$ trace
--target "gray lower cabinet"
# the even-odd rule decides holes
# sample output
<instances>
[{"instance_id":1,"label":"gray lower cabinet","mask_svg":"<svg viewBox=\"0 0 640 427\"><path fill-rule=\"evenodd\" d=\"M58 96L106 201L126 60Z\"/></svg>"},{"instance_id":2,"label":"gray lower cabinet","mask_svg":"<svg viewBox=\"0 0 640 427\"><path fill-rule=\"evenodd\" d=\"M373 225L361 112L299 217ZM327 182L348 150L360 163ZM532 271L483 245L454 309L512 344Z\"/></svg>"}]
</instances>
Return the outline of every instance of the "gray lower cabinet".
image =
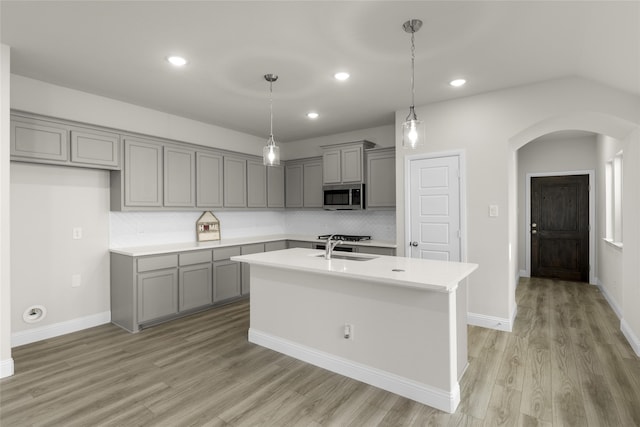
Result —
<instances>
[{"instance_id":1,"label":"gray lower cabinet","mask_svg":"<svg viewBox=\"0 0 640 427\"><path fill-rule=\"evenodd\" d=\"M265 245L265 252L267 252L281 250L287 249L287 241L285 240L280 240L282 241L267 242L263 245Z\"/></svg>"},{"instance_id":2,"label":"gray lower cabinet","mask_svg":"<svg viewBox=\"0 0 640 427\"><path fill-rule=\"evenodd\" d=\"M176 268L163 270L139 273L137 279L137 320L139 324L178 314L178 273Z\"/></svg>"},{"instance_id":3,"label":"gray lower cabinet","mask_svg":"<svg viewBox=\"0 0 640 427\"><path fill-rule=\"evenodd\" d=\"M242 270L241 291L242 295L246 295L250 293L250 265L247 263L242 263ZM245 245L241 247L241 255L245 255L257 253L265 252L265 244L261 243L255 244Z\"/></svg>"},{"instance_id":4,"label":"gray lower cabinet","mask_svg":"<svg viewBox=\"0 0 640 427\"><path fill-rule=\"evenodd\" d=\"M240 247L228 247L213 250L213 299L214 303L230 300L241 296L241 263L228 259L233 256L240 255L241 250Z\"/></svg>"},{"instance_id":5,"label":"gray lower cabinet","mask_svg":"<svg viewBox=\"0 0 640 427\"><path fill-rule=\"evenodd\" d=\"M312 242L305 241L289 240L287 242L287 248L303 248L312 249L314 245Z\"/></svg>"},{"instance_id":6,"label":"gray lower cabinet","mask_svg":"<svg viewBox=\"0 0 640 427\"><path fill-rule=\"evenodd\" d=\"M207 306L212 303L212 253L210 250L179 253L179 311L185 311Z\"/></svg>"},{"instance_id":7,"label":"gray lower cabinet","mask_svg":"<svg viewBox=\"0 0 640 427\"><path fill-rule=\"evenodd\" d=\"M390 256L395 256L397 251L393 248L384 247L364 246L357 246L357 252L360 253L372 254Z\"/></svg>"}]
</instances>

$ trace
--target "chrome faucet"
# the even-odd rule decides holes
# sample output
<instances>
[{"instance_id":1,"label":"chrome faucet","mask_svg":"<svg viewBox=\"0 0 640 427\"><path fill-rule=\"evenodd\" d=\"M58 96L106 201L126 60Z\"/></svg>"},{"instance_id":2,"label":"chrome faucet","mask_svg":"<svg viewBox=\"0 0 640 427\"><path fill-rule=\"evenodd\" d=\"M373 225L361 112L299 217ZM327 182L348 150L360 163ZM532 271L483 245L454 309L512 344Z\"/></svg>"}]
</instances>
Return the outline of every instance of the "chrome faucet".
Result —
<instances>
[{"instance_id":1,"label":"chrome faucet","mask_svg":"<svg viewBox=\"0 0 640 427\"><path fill-rule=\"evenodd\" d=\"M336 235L334 234L333 234L328 237L326 246L325 247L325 259L330 260L332 260L331 259L332 252L336 245L343 243L342 242L341 240L336 240L332 242L332 238Z\"/></svg>"}]
</instances>

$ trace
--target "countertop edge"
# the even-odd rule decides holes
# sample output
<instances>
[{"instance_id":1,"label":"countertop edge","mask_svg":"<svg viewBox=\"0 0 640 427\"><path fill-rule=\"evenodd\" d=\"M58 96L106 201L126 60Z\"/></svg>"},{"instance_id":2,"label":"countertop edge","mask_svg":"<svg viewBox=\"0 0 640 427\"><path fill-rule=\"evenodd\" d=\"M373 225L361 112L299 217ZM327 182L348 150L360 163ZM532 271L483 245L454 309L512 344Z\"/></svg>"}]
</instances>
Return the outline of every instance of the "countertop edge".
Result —
<instances>
[{"instance_id":1,"label":"countertop edge","mask_svg":"<svg viewBox=\"0 0 640 427\"><path fill-rule=\"evenodd\" d=\"M222 239L218 241L202 242L196 242L198 241L165 244L128 247L110 248L110 253L118 254L128 256L141 256L158 255L179 252L183 252L208 249L222 248L226 247L289 240L302 241L314 243L321 243L325 241L307 235L279 234L277 235L272 235L226 239ZM356 246L370 246L397 249L397 245L393 242L372 240L357 242L345 242L345 244Z\"/></svg>"}]
</instances>

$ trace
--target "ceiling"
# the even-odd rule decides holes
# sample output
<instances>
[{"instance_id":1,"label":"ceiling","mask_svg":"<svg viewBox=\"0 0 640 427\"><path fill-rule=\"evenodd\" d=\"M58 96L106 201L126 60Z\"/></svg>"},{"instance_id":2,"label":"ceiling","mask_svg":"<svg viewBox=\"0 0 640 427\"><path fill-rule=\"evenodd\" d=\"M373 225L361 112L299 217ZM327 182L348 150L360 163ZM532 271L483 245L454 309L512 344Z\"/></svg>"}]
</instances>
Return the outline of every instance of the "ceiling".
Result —
<instances>
[{"instance_id":1,"label":"ceiling","mask_svg":"<svg viewBox=\"0 0 640 427\"><path fill-rule=\"evenodd\" d=\"M410 36L402 30L402 22L415 17L425 22L416 36L416 106L555 78L581 76L640 96L640 1L494 1L43 1L0 1L1 43L11 46L12 73L264 137L269 133L269 86L262 76L270 72L280 76L274 84L274 134L277 142L287 142L394 123L394 111L408 109L410 102ZM164 60L170 54L184 55L190 63L178 70ZM343 83L333 79L334 72L346 69L352 77ZM462 76L469 82L459 89L448 86L449 80ZM307 119L306 112L313 110L321 115L315 120Z\"/></svg>"}]
</instances>

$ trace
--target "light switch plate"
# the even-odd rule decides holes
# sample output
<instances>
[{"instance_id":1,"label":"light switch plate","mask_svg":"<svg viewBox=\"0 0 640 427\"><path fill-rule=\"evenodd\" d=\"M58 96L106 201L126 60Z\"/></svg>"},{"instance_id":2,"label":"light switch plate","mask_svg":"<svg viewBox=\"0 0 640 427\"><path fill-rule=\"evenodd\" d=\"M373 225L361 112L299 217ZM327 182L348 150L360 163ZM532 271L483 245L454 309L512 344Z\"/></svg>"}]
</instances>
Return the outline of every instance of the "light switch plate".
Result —
<instances>
[{"instance_id":1,"label":"light switch plate","mask_svg":"<svg viewBox=\"0 0 640 427\"><path fill-rule=\"evenodd\" d=\"M498 215L498 205L489 205L489 216L492 217L497 217Z\"/></svg>"},{"instance_id":2,"label":"light switch plate","mask_svg":"<svg viewBox=\"0 0 640 427\"><path fill-rule=\"evenodd\" d=\"M73 230L73 239L82 239L82 228L80 227L74 227Z\"/></svg>"}]
</instances>

